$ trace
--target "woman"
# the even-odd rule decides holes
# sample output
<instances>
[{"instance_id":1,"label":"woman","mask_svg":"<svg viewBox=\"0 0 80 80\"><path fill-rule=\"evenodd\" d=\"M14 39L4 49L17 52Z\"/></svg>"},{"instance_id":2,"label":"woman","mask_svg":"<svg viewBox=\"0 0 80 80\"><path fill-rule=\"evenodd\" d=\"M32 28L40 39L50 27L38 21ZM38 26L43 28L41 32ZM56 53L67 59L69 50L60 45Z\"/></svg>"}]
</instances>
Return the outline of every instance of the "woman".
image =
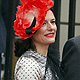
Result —
<instances>
[{"instance_id":1,"label":"woman","mask_svg":"<svg viewBox=\"0 0 80 80\"><path fill-rule=\"evenodd\" d=\"M47 56L49 44L53 43L55 42L55 38L57 29L55 22L55 17L52 11L50 10L51 5L49 2L50 6L50 7L48 7L49 9L46 9L45 14L43 11L42 15L41 21L38 20L39 16L38 19L35 15L35 14L27 12L29 13L26 15L25 14L25 18L27 18L26 16L28 15L28 21L30 20L32 24L31 25L30 27L25 29L26 33L27 34L29 35L24 36L20 34L20 31L17 32L16 34L17 34L23 39L24 39L26 40L18 40L15 44L15 54L18 58L19 56L19 58L16 64L14 74L14 80L32 80L30 79L35 80L59 80L59 76L58 78L56 71L54 74L54 76L49 66L48 69L46 65L47 65L46 60L47 62ZM32 29L37 25L39 25L39 28L36 28L36 30ZM51 0L49 1L53 2ZM44 13L44 16L42 16L43 15ZM44 17L44 22L43 20ZM15 25L14 28L16 27ZM16 28L15 30L17 31ZM27 25L29 25L28 23ZM25 39L26 37L27 39Z\"/></svg>"}]
</instances>

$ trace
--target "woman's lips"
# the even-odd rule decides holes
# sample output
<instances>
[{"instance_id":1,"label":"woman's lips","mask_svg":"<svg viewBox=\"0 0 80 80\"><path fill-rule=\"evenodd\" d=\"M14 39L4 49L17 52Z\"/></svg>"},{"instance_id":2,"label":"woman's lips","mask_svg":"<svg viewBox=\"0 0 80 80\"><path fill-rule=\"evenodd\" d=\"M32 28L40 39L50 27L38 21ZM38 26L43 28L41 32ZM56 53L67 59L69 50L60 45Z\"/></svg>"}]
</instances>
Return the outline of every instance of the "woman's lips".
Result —
<instances>
[{"instance_id":1,"label":"woman's lips","mask_svg":"<svg viewBox=\"0 0 80 80\"><path fill-rule=\"evenodd\" d=\"M54 37L54 33L49 33L44 36L48 37Z\"/></svg>"}]
</instances>

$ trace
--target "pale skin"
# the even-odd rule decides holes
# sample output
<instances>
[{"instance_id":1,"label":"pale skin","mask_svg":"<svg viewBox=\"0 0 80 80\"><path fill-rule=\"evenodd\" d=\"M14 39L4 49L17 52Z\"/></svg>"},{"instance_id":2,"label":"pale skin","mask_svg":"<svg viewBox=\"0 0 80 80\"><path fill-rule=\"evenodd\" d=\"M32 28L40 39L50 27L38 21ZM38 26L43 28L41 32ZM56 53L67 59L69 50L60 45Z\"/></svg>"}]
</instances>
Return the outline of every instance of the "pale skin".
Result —
<instances>
[{"instance_id":1,"label":"pale skin","mask_svg":"<svg viewBox=\"0 0 80 80\"><path fill-rule=\"evenodd\" d=\"M41 28L33 35L32 40L36 47L38 53L43 54L41 55L47 56L49 44L56 42L55 41L56 34L57 28L57 27L55 23L55 17L52 11L50 9L49 12L48 10L43 24Z\"/></svg>"}]
</instances>

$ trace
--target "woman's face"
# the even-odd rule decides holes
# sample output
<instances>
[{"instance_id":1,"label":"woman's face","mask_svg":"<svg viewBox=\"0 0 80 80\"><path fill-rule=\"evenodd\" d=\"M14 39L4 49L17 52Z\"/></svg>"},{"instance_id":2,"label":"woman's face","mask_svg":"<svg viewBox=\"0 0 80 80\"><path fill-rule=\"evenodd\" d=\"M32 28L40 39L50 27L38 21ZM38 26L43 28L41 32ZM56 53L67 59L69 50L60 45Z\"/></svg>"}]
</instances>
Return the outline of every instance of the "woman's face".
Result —
<instances>
[{"instance_id":1,"label":"woman's face","mask_svg":"<svg viewBox=\"0 0 80 80\"><path fill-rule=\"evenodd\" d=\"M48 10L43 24L41 28L34 34L33 35L32 40L33 38L33 42L41 44L47 44L48 45L55 42L55 38L57 29L57 27L55 23L55 17L52 11L50 9L49 12Z\"/></svg>"}]
</instances>

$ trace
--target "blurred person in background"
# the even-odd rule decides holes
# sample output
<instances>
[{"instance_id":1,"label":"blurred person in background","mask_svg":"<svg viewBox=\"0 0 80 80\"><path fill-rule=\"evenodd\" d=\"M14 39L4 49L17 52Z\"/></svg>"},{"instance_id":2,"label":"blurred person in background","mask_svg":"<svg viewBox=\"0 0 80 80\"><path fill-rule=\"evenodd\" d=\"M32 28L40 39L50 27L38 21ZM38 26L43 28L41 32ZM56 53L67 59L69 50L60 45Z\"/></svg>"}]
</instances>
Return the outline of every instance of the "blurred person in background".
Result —
<instances>
[{"instance_id":1,"label":"blurred person in background","mask_svg":"<svg viewBox=\"0 0 80 80\"><path fill-rule=\"evenodd\" d=\"M0 0L0 80L1 78L1 72L2 66L1 68L2 64L1 66L2 61L2 57L1 57L3 53L4 54L6 50L6 36L7 32L6 34L6 28L5 24L2 13L2 0ZM3 56L4 56L5 55L3 55Z\"/></svg>"},{"instance_id":2,"label":"blurred person in background","mask_svg":"<svg viewBox=\"0 0 80 80\"><path fill-rule=\"evenodd\" d=\"M78 37L74 37L70 39L65 43L62 56L62 61L61 66L62 64L62 68L64 71L64 80L80 80L80 36L76 36Z\"/></svg>"},{"instance_id":3,"label":"blurred person in background","mask_svg":"<svg viewBox=\"0 0 80 80\"><path fill-rule=\"evenodd\" d=\"M6 47L6 29L4 21L2 16L0 12L0 77L1 75L1 64L2 60L1 55L3 53L5 53Z\"/></svg>"}]
</instances>

